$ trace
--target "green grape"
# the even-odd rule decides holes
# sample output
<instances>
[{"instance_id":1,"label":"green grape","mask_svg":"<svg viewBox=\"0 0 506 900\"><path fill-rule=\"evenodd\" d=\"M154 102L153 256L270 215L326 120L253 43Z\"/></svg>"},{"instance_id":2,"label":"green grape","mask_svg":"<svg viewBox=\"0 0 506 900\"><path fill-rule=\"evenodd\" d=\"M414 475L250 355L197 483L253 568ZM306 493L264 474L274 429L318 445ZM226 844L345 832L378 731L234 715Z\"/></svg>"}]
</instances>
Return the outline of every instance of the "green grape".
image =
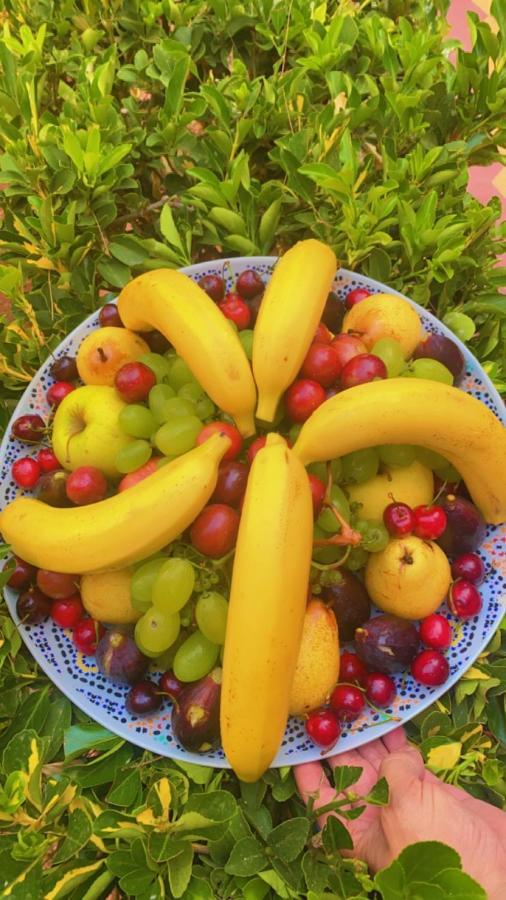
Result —
<instances>
[{"instance_id":1,"label":"green grape","mask_svg":"<svg viewBox=\"0 0 506 900\"><path fill-rule=\"evenodd\" d=\"M158 449L164 454L170 456L178 456L185 453L194 447L198 435L202 429L202 422L195 416L188 416L184 417L177 417L161 426L156 433L155 438L155 443Z\"/></svg>"},{"instance_id":2,"label":"green grape","mask_svg":"<svg viewBox=\"0 0 506 900\"><path fill-rule=\"evenodd\" d=\"M334 482L339 483L343 476L343 467L342 463L341 458L336 458L331 461L331 467L332 477Z\"/></svg>"},{"instance_id":3,"label":"green grape","mask_svg":"<svg viewBox=\"0 0 506 900\"><path fill-rule=\"evenodd\" d=\"M370 353L381 358L387 369L388 377L396 377L401 373L405 365L405 361L403 351L401 345L395 340L391 338L385 337L378 340L371 349Z\"/></svg>"},{"instance_id":4,"label":"green grape","mask_svg":"<svg viewBox=\"0 0 506 900\"><path fill-rule=\"evenodd\" d=\"M154 584L158 573L168 559L164 556L159 556L142 564L133 574L131 580L131 600L132 606L137 610L143 612L148 610L152 604L152 593Z\"/></svg>"},{"instance_id":5,"label":"green grape","mask_svg":"<svg viewBox=\"0 0 506 900\"><path fill-rule=\"evenodd\" d=\"M143 363L153 370L158 383L167 382L168 380L170 369L170 365L167 359L162 355L154 353L146 353L139 357L138 361Z\"/></svg>"},{"instance_id":6,"label":"green grape","mask_svg":"<svg viewBox=\"0 0 506 900\"><path fill-rule=\"evenodd\" d=\"M219 645L211 642L198 630L184 641L177 651L174 659L173 668L174 673L179 680L185 682L195 681L203 677L210 672L217 660L220 649Z\"/></svg>"},{"instance_id":7,"label":"green grape","mask_svg":"<svg viewBox=\"0 0 506 900\"><path fill-rule=\"evenodd\" d=\"M379 456L377 450L372 448L355 451L342 457L343 477L347 482L356 483L360 484L368 480L377 474L379 466Z\"/></svg>"},{"instance_id":8,"label":"green grape","mask_svg":"<svg viewBox=\"0 0 506 900\"><path fill-rule=\"evenodd\" d=\"M349 521L350 514L349 503L344 493L338 485L332 485L330 493L330 499L338 511L346 521ZM332 510L328 508L324 508L317 519L317 525L325 532L329 534L334 534L340 531L341 527Z\"/></svg>"},{"instance_id":9,"label":"green grape","mask_svg":"<svg viewBox=\"0 0 506 900\"><path fill-rule=\"evenodd\" d=\"M307 471L311 474L318 478L326 484L328 479L327 467L326 463L322 462L311 463L311 464L307 466Z\"/></svg>"},{"instance_id":10,"label":"green grape","mask_svg":"<svg viewBox=\"0 0 506 900\"><path fill-rule=\"evenodd\" d=\"M359 546L351 549L348 557L344 565L351 571L354 572L362 568L368 562L369 554L363 547Z\"/></svg>"},{"instance_id":11,"label":"green grape","mask_svg":"<svg viewBox=\"0 0 506 900\"><path fill-rule=\"evenodd\" d=\"M149 438L156 427L157 423L151 411L144 406L139 404L127 404L121 411L119 415L119 423L121 428L127 435L138 438Z\"/></svg>"},{"instance_id":12,"label":"green grape","mask_svg":"<svg viewBox=\"0 0 506 900\"><path fill-rule=\"evenodd\" d=\"M189 383L193 383L198 384L186 362L180 357L176 357L170 364L169 383L174 389L177 392L180 388Z\"/></svg>"},{"instance_id":13,"label":"green grape","mask_svg":"<svg viewBox=\"0 0 506 900\"><path fill-rule=\"evenodd\" d=\"M193 381L185 384L177 391L177 396L194 404L206 394L197 382Z\"/></svg>"},{"instance_id":14,"label":"green grape","mask_svg":"<svg viewBox=\"0 0 506 900\"><path fill-rule=\"evenodd\" d=\"M170 399L166 400L164 408L164 423L169 422L175 418L193 416L195 415L195 404L189 400L178 397L175 397Z\"/></svg>"},{"instance_id":15,"label":"green grape","mask_svg":"<svg viewBox=\"0 0 506 900\"><path fill-rule=\"evenodd\" d=\"M165 405L167 401L174 398L175 394L174 390L167 384L157 384L150 390L148 400L150 409L155 420L158 425L163 424L167 419L165 413Z\"/></svg>"},{"instance_id":16,"label":"green grape","mask_svg":"<svg viewBox=\"0 0 506 900\"><path fill-rule=\"evenodd\" d=\"M422 447L415 447L416 457L421 464L433 470L439 469L443 469L448 465L447 461L443 456L432 450Z\"/></svg>"},{"instance_id":17,"label":"green grape","mask_svg":"<svg viewBox=\"0 0 506 900\"><path fill-rule=\"evenodd\" d=\"M152 447L146 440L134 440L120 449L116 455L115 460L115 464L118 471L123 474L127 474L136 470L148 462L152 454Z\"/></svg>"},{"instance_id":18,"label":"green grape","mask_svg":"<svg viewBox=\"0 0 506 900\"><path fill-rule=\"evenodd\" d=\"M214 415L216 409L214 404L211 400L207 395L203 395L200 399L196 401L195 406L195 411L198 417L202 420L208 419Z\"/></svg>"},{"instance_id":19,"label":"green grape","mask_svg":"<svg viewBox=\"0 0 506 900\"><path fill-rule=\"evenodd\" d=\"M363 538L361 545L367 552L378 552L385 549L389 541L389 534L382 522L374 520L362 519L356 522L354 526L356 530L360 532Z\"/></svg>"},{"instance_id":20,"label":"green grape","mask_svg":"<svg viewBox=\"0 0 506 900\"><path fill-rule=\"evenodd\" d=\"M327 545L329 546L317 547L313 547L312 558L317 562L324 564L330 564L336 562L343 556L345 549L341 546L337 546ZM326 532L315 523L313 533L313 539L316 540L329 538L329 534Z\"/></svg>"},{"instance_id":21,"label":"green grape","mask_svg":"<svg viewBox=\"0 0 506 900\"><path fill-rule=\"evenodd\" d=\"M141 652L150 657L157 657L171 646L178 637L180 629L180 618L178 613L172 614L167 614L157 609L152 607L137 621L134 634L135 640Z\"/></svg>"},{"instance_id":22,"label":"green grape","mask_svg":"<svg viewBox=\"0 0 506 900\"><path fill-rule=\"evenodd\" d=\"M444 467L439 467L434 470L436 475L443 481L447 482L451 484L461 481L461 475L451 463L447 463Z\"/></svg>"},{"instance_id":23,"label":"green grape","mask_svg":"<svg viewBox=\"0 0 506 900\"><path fill-rule=\"evenodd\" d=\"M449 385L453 385L453 375L448 368L438 361L433 359L425 358L421 358L410 362L409 367L403 374L406 377L410 377L434 381L444 383Z\"/></svg>"},{"instance_id":24,"label":"green grape","mask_svg":"<svg viewBox=\"0 0 506 900\"><path fill-rule=\"evenodd\" d=\"M288 434L288 439L294 444L298 437L302 427L302 424L298 423L293 423L290 428Z\"/></svg>"},{"instance_id":25,"label":"green grape","mask_svg":"<svg viewBox=\"0 0 506 900\"><path fill-rule=\"evenodd\" d=\"M239 334L239 339L243 347L247 357L250 361L252 360L254 332L250 329L243 329Z\"/></svg>"},{"instance_id":26,"label":"green grape","mask_svg":"<svg viewBox=\"0 0 506 900\"><path fill-rule=\"evenodd\" d=\"M379 455L380 461L386 465L394 467L404 467L412 464L416 458L416 449L413 445L393 444L381 445L377 448Z\"/></svg>"},{"instance_id":27,"label":"green grape","mask_svg":"<svg viewBox=\"0 0 506 900\"><path fill-rule=\"evenodd\" d=\"M182 609L189 599L193 591L195 582L195 573L191 562L187 559L174 557L167 560L158 573L153 586L152 599L154 607L167 614L175 613Z\"/></svg>"},{"instance_id":28,"label":"green grape","mask_svg":"<svg viewBox=\"0 0 506 900\"><path fill-rule=\"evenodd\" d=\"M205 637L214 644L223 644L225 639L228 605L227 601L223 595L214 591L211 591L201 594L195 608L195 616L197 624L200 630Z\"/></svg>"}]
</instances>

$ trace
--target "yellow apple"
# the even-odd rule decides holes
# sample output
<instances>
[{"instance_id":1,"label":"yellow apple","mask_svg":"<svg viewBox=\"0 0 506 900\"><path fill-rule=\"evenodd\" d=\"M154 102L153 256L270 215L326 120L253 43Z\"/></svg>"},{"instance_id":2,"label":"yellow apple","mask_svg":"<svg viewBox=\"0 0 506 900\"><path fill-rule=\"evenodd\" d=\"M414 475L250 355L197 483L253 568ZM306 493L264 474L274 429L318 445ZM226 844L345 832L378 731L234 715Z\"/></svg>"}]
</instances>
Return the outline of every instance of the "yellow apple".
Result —
<instances>
[{"instance_id":1,"label":"yellow apple","mask_svg":"<svg viewBox=\"0 0 506 900\"><path fill-rule=\"evenodd\" d=\"M365 571L365 584L372 601L383 611L407 619L414 620L423 618L433 613L446 597L451 581L451 570L447 557L436 543L422 540L414 536L390 540L385 550L370 554Z\"/></svg>"},{"instance_id":2,"label":"yellow apple","mask_svg":"<svg viewBox=\"0 0 506 900\"><path fill-rule=\"evenodd\" d=\"M352 332L358 336L370 351L376 342L382 338L390 338L399 342L406 358L410 357L418 344L422 339L424 334L419 316L416 311L407 300L392 294L381 293L370 296L356 304L348 311L343 320L342 332Z\"/></svg>"},{"instance_id":3,"label":"yellow apple","mask_svg":"<svg viewBox=\"0 0 506 900\"><path fill-rule=\"evenodd\" d=\"M406 467L386 467L385 471L363 483L355 485L347 485L346 489L350 502L362 504L358 512L360 518L371 519L382 521L384 509L392 502L403 502L413 508L422 504L428 504L432 501L434 487L432 471L416 460Z\"/></svg>"},{"instance_id":4,"label":"yellow apple","mask_svg":"<svg viewBox=\"0 0 506 900\"><path fill-rule=\"evenodd\" d=\"M116 374L121 367L127 363L135 361L144 354L150 352L149 346L139 335L125 328L108 326L92 332L83 341L78 350L76 359L77 369L82 380L89 385L104 385L113 386Z\"/></svg>"},{"instance_id":5,"label":"yellow apple","mask_svg":"<svg viewBox=\"0 0 506 900\"><path fill-rule=\"evenodd\" d=\"M84 607L91 617L103 623L116 625L133 624L141 617L142 613L134 609L131 603L131 593L130 589L132 570L127 568L119 570L100 573L82 575L80 583L80 592Z\"/></svg>"},{"instance_id":6,"label":"yellow apple","mask_svg":"<svg viewBox=\"0 0 506 900\"><path fill-rule=\"evenodd\" d=\"M108 476L113 477L120 475L115 464L115 459L119 450L133 440L120 429L118 420L119 414L126 404L121 399L114 388L103 385L90 385L78 388L67 395L57 408L54 419L52 440L54 452L62 466L67 469L73 470L81 466L96 466Z\"/></svg>"}]
</instances>

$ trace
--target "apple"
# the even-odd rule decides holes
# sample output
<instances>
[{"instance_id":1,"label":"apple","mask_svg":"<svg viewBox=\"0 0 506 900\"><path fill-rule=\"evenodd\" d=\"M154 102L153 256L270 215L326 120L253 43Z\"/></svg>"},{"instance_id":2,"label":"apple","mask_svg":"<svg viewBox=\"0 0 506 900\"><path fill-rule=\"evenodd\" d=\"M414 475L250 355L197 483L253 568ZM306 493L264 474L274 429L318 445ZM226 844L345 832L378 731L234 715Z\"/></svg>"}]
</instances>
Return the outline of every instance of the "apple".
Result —
<instances>
[{"instance_id":1,"label":"apple","mask_svg":"<svg viewBox=\"0 0 506 900\"><path fill-rule=\"evenodd\" d=\"M342 331L349 332L361 338L369 352L380 338L390 338L398 341L406 358L410 357L423 337L423 330L418 314L408 301L401 297L392 294L378 293L362 300L351 308L344 317Z\"/></svg>"},{"instance_id":2,"label":"apple","mask_svg":"<svg viewBox=\"0 0 506 900\"><path fill-rule=\"evenodd\" d=\"M133 440L122 431L119 424L119 414L126 404L122 401L114 388L103 385L86 385L75 390L62 400L55 413L52 440L54 453L62 467L71 471L84 466L96 467L109 477L120 476L114 461L118 451Z\"/></svg>"},{"instance_id":3,"label":"apple","mask_svg":"<svg viewBox=\"0 0 506 900\"><path fill-rule=\"evenodd\" d=\"M117 372L127 363L135 361L144 354L149 352L149 346L139 335L125 328L109 326L94 331L85 338L81 344L77 353L76 362L79 375L84 383L88 385L102 385L113 386Z\"/></svg>"},{"instance_id":4,"label":"apple","mask_svg":"<svg viewBox=\"0 0 506 900\"><path fill-rule=\"evenodd\" d=\"M371 599L382 611L410 620L422 619L434 612L446 597L451 583L451 571L449 562L445 554L435 542L423 540L412 535L405 537L391 540L384 550L370 555L365 568L365 585Z\"/></svg>"}]
</instances>

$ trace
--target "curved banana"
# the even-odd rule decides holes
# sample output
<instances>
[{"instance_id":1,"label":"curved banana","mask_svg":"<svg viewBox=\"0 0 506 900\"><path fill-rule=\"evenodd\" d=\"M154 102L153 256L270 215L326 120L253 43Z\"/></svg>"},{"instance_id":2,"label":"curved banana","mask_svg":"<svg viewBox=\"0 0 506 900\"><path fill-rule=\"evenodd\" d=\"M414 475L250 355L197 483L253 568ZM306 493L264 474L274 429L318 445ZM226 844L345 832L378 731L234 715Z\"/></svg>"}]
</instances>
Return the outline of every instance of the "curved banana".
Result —
<instances>
[{"instance_id":1,"label":"curved banana","mask_svg":"<svg viewBox=\"0 0 506 900\"><path fill-rule=\"evenodd\" d=\"M282 395L296 377L310 345L321 317L338 266L335 255L329 247L313 238L296 244L281 257L274 270L263 297L254 331L252 364L259 395L257 415L262 421L273 422Z\"/></svg>"},{"instance_id":2,"label":"curved banana","mask_svg":"<svg viewBox=\"0 0 506 900\"><path fill-rule=\"evenodd\" d=\"M173 345L178 353L185 361L198 381L219 408L233 417L242 435L247 438L255 433L254 414L256 390L249 362L236 331L205 292L185 274L171 269L159 269L139 275L124 287L118 298L118 307L121 318L126 327L136 331L158 329Z\"/></svg>"},{"instance_id":3,"label":"curved banana","mask_svg":"<svg viewBox=\"0 0 506 900\"><path fill-rule=\"evenodd\" d=\"M440 383L420 379L392 378L387 380L375 381L343 391L322 404L304 423L293 450L305 465L311 462L328 460L357 450L385 443L410 443L424 446L445 456L461 474L473 499L488 523L498 524L506 520L506 430L492 412L482 403L460 389Z\"/></svg>"},{"instance_id":4,"label":"curved banana","mask_svg":"<svg viewBox=\"0 0 506 900\"><path fill-rule=\"evenodd\" d=\"M35 566L57 572L82 574L126 567L160 550L182 533L195 518L207 501L215 488L219 463L231 442L225 435L215 434L206 442L164 466L141 482L125 491L97 503L75 508L55 508L35 499L21 497L10 503L0 515L0 529L6 542L11 544L14 553Z\"/></svg>"},{"instance_id":5,"label":"curved banana","mask_svg":"<svg viewBox=\"0 0 506 900\"><path fill-rule=\"evenodd\" d=\"M292 684L297 661L305 613L312 546L312 504L308 478L302 465L279 435L273 433L268 436L266 446L257 453L250 472L238 535L231 588L224 655L221 703L221 733L223 748L232 767L241 780L255 782L270 765L281 744L288 716Z\"/></svg>"}]
</instances>

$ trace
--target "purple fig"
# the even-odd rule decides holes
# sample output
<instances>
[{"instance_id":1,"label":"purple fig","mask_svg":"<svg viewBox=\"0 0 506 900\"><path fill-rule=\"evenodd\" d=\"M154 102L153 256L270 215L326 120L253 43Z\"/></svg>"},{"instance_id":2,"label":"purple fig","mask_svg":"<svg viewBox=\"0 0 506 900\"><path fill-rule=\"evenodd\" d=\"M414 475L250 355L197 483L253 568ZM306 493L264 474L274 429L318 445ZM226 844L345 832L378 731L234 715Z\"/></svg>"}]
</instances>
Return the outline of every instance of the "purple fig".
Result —
<instances>
[{"instance_id":1,"label":"purple fig","mask_svg":"<svg viewBox=\"0 0 506 900\"><path fill-rule=\"evenodd\" d=\"M419 634L413 623L390 614L381 614L370 619L355 631L355 641L357 654L362 661L373 670L389 674L401 671L407 668L418 651L419 647Z\"/></svg>"},{"instance_id":2,"label":"purple fig","mask_svg":"<svg viewBox=\"0 0 506 900\"><path fill-rule=\"evenodd\" d=\"M37 498L48 505L55 507L66 507L73 506L66 493L66 486L68 475L69 474L62 469L55 470L42 474L37 485Z\"/></svg>"},{"instance_id":3,"label":"purple fig","mask_svg":"<svg viewBox=\"0 0 506 900\"><path fill-rule=\"evenodd\" d=\"M172 715L172 730L179 743L186 749L193 752L205 750L219 742L220 732L220 705L222 670L218 666L200 680L190 684L182 690L173 706Z\"/></svg>"},{"instance_id":4,"label":"purple fig","mask_svg":"<svg viewBox=\"0 0 506 900\"><path fill-rule=\"evenodd\" d=\"M356 628L364 623L370 617L370 599L364 584L358 577L347 570L339 570L340 580L322 587L321 598L333 611L337 621L340 641L344 642L353 640Z\"/></svg>"},{"instance_id":5,"label":"purple fig","mask_svg":"<svg viewBox=\"0 0 506 900\"><path fill-rule=\"evenodd\" d=\"M96 650L96 660L99 671L114 680L120 682L135 683L142 679L149 665L150 660L140 651L131 636L124 631L117 629L113 629L105 632L98 644Z\"/></svg>"},{"instance_id":6,"label":"purple fig","mask_svg":"<svg viewBox=\"0 0 506 900\"><path fill-rule=\"evenodd\" d=\"M446 511L447 524L443 534L438 538L437 542L448 556L453 557L476 550L485 537L486 527L485 522L480 512L472 502L463 497L452 494L447 494L440 498L436 503Z\"/></svg>"}]
</instances>

